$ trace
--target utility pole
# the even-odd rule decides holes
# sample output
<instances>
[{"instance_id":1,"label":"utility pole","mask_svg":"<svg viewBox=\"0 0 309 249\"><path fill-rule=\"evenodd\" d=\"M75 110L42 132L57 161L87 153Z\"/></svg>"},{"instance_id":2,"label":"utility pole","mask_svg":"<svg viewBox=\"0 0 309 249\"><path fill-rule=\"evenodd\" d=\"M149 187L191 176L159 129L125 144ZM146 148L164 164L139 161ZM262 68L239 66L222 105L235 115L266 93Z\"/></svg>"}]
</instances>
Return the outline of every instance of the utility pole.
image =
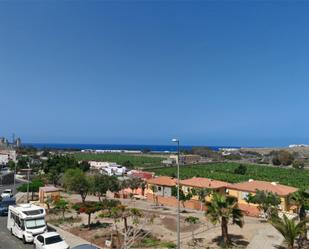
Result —
<instances>
[{"instance_id":1,"label":"utility pole","mask_svg":"<svg viewBox=\"0 0 309 249\"><path fill-rule=\"evenodd\" d=\"M27 186L27 203L29 203L29 191L30 177L30 164L28 163L27 178L28 181Z\"/></svg>"},{"instance_id":2,"label":"utility pole","mask_svg":"<svg viewBox=\"0 0 309 249\"><path fill-rule=\"evenodd\" d=\"M179 169L180 151L180 143L179 139L172 139L172 143L173 142L177 143L177 249L181 249L180 244L180 187L179 180L180 182L179 176L180 178Z\"/></svg>"}]
</instances>

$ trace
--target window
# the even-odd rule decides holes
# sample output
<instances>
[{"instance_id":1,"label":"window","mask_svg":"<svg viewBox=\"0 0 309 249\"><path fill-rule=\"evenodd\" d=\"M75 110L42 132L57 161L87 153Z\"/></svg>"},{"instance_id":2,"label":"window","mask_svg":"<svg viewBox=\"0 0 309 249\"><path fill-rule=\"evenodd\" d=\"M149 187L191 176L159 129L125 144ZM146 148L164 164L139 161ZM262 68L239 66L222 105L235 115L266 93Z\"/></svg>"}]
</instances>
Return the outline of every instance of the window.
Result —
<instances>
[{"instance_id":1,"label":"window","mask_svg":"<svg viewBox=\"0 0 309 249\"><path fill-rule=\"evenodd\" d=\"M249 194L248 192L241 192L241 196L242 200L246 200Z\"/></svg>"},{"instance_id":2,"label":"window","mask_svg":"<svg viewBox=\"0 0 309 249\"><path fill-rule=\"evenodd\" d=\"M37 240L42 243L44 242L44 240L42 236L38 236Z\"/></svg>"},{"instance_id":3,"label":"window","mask_svg":"<svg viewBox=\"0 0 309 249\"><path fill-rule=\"evenodd\" d=\"M30 229L34 229L42 227L46 226L45 225L45 221L42 217L41 219L37 219L25 220L25 224L26 228Z\"/></svg>"},{"instance_id":4,"label":"window","mask_svg":"<svg viewBox=\"0 0 309 249\"><path fill-rule=\"evenodd\" d=\"M63 241L61 237L58 235L50 237L49 237L45 239L46 245L48 245L58 243Z\"/></svg>"},{"instance_id":5,"label":"window","mask_svg":"<svg viewBox=\"0 0 309 249\"><path fill-rule=\"evenodd\" d=\"M162 189L163 188L159 186L158 189L158 191L161 191Z\"/></svg>"}]
</instances>

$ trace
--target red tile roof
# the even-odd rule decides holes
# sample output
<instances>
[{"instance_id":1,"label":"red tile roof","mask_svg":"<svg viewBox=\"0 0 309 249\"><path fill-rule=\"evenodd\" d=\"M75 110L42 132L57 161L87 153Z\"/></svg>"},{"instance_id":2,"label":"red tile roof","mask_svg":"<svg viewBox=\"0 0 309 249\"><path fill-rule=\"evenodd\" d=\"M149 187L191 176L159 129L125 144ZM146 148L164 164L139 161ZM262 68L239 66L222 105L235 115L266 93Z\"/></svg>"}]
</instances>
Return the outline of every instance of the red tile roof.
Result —
<instances>
[{"instance_id":1,"label":"red tile roof","mask_svg":"<svg viewBox=\"0 0 309 249\"><path fill-rule=\"evenodd\" d=\"M137 177L143 179L150 179L154 177L154 172L148 172L144 171L132 170L130 175L134 177Z\"/></svg>"},{"instance_id":2,"label":"red tile roof","mask_svg":"<svg viewBox=\"0 0 309 249\"><path fill-rule=\"evenodd\" d=\"M280 196L286 196L297 191L298 189L296 188L272 182L254 180L250 180L247 182L245 182L233 184L229 184L228 189L232 189L249 192L256 192L256 190L261 190L278 194Z\"/></svg>"},{"instance_id":3,"label":"red tile roof","mask_svg":"<svg viewBox=\"0 0 309 249\"><path fill-rule=\"evenodd\" d=\"M176 184L176 180L170 177L166 176L161 176L147 180L147 183L156 185L169 186L175 186Z\"/></svg>"},{"instance_id":4,"label":"red tile roof","mask_svg":"<svg viewBox=\"0 0 309 249\"><path fill-rule=\"evenodd\" d=\"M228 185L228 183L226 182L205 178L194 177L189 179L184 180L180 180L180 185L188 186L192 187L201 188L205 188L216 189L229 186Z\"/></svg>"}]
</instances>

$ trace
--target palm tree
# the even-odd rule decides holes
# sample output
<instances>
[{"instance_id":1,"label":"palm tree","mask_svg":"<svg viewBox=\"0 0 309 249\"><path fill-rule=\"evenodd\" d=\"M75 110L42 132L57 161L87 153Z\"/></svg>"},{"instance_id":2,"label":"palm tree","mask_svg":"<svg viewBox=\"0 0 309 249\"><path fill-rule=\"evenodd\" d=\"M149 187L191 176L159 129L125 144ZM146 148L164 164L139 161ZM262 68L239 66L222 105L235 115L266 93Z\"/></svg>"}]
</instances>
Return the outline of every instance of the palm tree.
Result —
<instances>
[{"instance_id":1,"label":"palm tree","mask_svg":"<svg viewBox=\"0 0 309 249\"><path fill-rule=\"evenodd\" d=\"M228 226L229 220L232 220L232 223L237 225L242 228L244 224L243 216L243 212L239 209L236 197L229 196L225 196L218 193L214 193L213 198L211 203L206 203L207 210L204 215L209 218L210 221L214 224L221 223L221 229L223 241L225 245L230 245L231 241L228 234Z\"/></svg>"},{"instance_id":2,"label":"palm tree","mask_svg":"<svg viewBox=\"0 0 309 249\"><path fill-rule=\"evenodd\" d=\"M306 206L309 205L309 189L305 190L303 189L294 193L290 196L289 201L290 203L296 205L298 208L298 213L300 221L301 221L305 220L306 216ZM303 234L301 236L303 240L306 240L307 238L307 231L305 230Z\"/></svg>"},{"instance_id":3,"label":"palm tree","mask_svg":"<svg viewBox=\"0 0 309 249\"><path fill-rule=\"evenodd\" d=\"M287 248L289 249L293 249L294 248L295 240L300 236L306 231L306 225L309 221L309 219L308 218L303 220L298 223L297 223L293 220L288 219L286 215L284 214L282 219L277 217L271 218L270 222L277 231L281 233L285 240L288 246Z\"/></svg>"}]
</instances>

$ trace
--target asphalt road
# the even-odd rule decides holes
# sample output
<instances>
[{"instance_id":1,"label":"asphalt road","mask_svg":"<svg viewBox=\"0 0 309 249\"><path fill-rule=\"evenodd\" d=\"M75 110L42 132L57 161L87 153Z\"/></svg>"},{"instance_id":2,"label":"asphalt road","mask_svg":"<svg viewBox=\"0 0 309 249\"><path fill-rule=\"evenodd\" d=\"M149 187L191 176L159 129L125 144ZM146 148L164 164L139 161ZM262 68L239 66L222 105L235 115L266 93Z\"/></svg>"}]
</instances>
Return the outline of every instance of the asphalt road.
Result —
<instances>
[{"instance_id":1,"label":"asphalt road","mask_svg":"<svg viewBox=\"0 0 309 249\"><path fill-rule=\"evenodd\" d=\"M12 184L8 185L0 185L0 193L6 189L12 189L14 194L15 193L17 192L13 190L14 186L13 184ZM18 181L16 181L16 183L15 187L17 188L21 185L24 184Z\"/></svg>"},{"instance_id":2,"label":"asphalt road","mask_svg":"<svg viewBox=\"0 0 309 249\"><path fill-rule=\"evenodd\" d=\"M0 216L0 249L26 249L31 248L33 249L33 245L31 244L23 244L23 242L14 236L12 236L6 226L7 224L7 216ZM13 184L11 185L0 185L0 192L1 194L4 189L12 189L13 191ZM23 183L17 182L16 183L16 187L17 187Z\"/></svg>"},{"instance_id":3,"label":"asphalt road","mask_svg":"<svg viewBox=\"0 0 309 249\"><path fill-rule=\"evenodd\" d=\"M7 222L7 217L5 216L1 216L0 219L0 249L33 249L33 245L31 244L23 244L23 242L14 236L12 236L6 226Z\"/></svg>"}]
</instances>

